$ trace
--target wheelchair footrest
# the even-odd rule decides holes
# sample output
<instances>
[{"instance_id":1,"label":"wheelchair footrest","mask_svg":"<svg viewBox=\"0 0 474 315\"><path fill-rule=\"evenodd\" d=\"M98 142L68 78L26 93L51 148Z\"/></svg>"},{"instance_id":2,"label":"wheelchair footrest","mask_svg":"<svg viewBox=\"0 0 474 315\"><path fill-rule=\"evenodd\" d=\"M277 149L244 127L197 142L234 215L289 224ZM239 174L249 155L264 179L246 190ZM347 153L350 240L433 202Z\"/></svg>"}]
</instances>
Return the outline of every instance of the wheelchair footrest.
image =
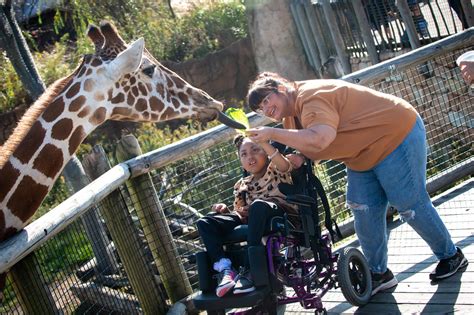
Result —
<instances>
[{"instance_id":1,"label":"wheelchair footrest","mask_svg":"<svg viewBox=\"0 0 474 315\"><path fill-rule=\"evenodd\" d=\"M232 308L236 308L251 307L256 305L262 302L266 296L270 293L270 289L267 285L266 287L259 288L252 292L244 294L239 294L235 295L230 293L223 297L217 297L214 292L206 293L202 293L196 296L193 300L193 302L196 308L202 310L220 310Z\"/></svg>"}]
</instances>

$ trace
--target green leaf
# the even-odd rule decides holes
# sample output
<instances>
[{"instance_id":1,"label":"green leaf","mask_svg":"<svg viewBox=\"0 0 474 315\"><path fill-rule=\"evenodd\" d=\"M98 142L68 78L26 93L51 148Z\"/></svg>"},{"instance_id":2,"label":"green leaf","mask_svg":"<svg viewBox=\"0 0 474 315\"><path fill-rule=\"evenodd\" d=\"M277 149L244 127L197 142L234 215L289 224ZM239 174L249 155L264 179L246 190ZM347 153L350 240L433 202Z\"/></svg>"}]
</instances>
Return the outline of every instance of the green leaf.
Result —
<instances>
[{"instance_id":1,"label":"green leaf","mask_svg":"<svg viewBox=\"0 0 474 315\"><path fill-rule=\"evenodd\" d=\"M226 115L232 119L240 123L246 127L247 130L250 127L248 119L245 113L242 109L235 108L229 107L225 112ZM245 134L244 130L238 129L237 128L237 132L244 134Z\"/></svg>"}]
</instances>

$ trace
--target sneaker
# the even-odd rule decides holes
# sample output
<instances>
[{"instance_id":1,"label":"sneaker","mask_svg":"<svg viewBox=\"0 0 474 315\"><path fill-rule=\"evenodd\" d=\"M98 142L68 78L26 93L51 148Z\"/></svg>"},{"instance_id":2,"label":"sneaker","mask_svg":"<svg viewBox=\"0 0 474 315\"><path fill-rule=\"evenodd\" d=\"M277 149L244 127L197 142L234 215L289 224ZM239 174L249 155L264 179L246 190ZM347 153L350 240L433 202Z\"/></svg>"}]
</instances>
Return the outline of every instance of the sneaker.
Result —
<instances>
[{"instance_id":1,"label":"sneaker","mask_svg":"<svg viewBox=\"0 0 474 315\"><path fill-rule=\"evenodd\" d=\"M468 265L468 262L464 255L459 247L457 247L457 253L451 257L446 259L441 259L434 271L431 272L429 276L430 280L435 281L444 279L449 277L455 274L459 269L463 268Z\"/></svg>"},{"instance_id":2,"label":"sneaker","mask_svg":"<svg viewBox=\"0 0 474 315\"><path fill-rule=\"evenodd\" d=\"M236 294L248 293L254 291L255 287L251 279L250 278L250 274L249 272L244 270L245 269L241 269L238 278L234 287L233 293Z\"/></svg>"},{"instance_id":3,"label":"sneaker","mask_svg":"<svg viewBox=\"0 0 474 315\"><path fill-rule=\"evenodd\" d=\"M372 296L379 292L380 291L386 290L395 286L398 284L398 281L391 271L389 269L384 273L372 273Z\"/></svg>"},{"instance_id":4,"label":"sneaker","mask_svg":"<svg viewBox=\"0 0 474 315\"><path fill-rule=\"evenodd\" d=\"M224 270L220 272L216 275L218 279L218 285L216 289L216 294L218 297L222 297L228 293L236 284L237 276L236 272L230 269L224 269Z\"/></svg>"}]
</instances>

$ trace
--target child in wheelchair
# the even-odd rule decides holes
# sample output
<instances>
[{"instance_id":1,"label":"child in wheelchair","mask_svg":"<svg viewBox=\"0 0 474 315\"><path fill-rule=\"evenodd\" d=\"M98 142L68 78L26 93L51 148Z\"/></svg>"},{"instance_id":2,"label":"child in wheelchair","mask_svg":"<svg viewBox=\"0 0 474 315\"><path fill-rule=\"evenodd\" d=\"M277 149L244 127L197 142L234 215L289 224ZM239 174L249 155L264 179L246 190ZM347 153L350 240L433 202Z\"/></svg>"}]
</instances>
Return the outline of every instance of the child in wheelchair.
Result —
<instances>
[{"instance_id":1,"label":"child in wheelchair","mask_svg":"<svg viewBox=\"0 0 474 315\"><path fill-rule=\"evenodd\" d=\"M296 213L296 206L286 201L285 196L279 189L278 185L282 183L287 184L292 184L291 172L293 168L292 163L273 146L268 143L255 143L245 136L239 135L233 140L242 166L249 175L237 181L234 187L234 195L233 212L223 203L214 204L212 208L213 212L197 221L197 228L211 260L213 269L217 272L218 283L216 289L216 296L221 297L232 291L236 294L247 293L256 290L249 276L248 268L241 268L240 272L236 273L236 267L228 256L227 258L223 247L223 240L228 233L232 232L234 228L244 224L248 225L247 244L251 246L261 245L261 240L265 232L265 228L274 217L281 217L285 213Z\"/></svg>"}]
</instances>

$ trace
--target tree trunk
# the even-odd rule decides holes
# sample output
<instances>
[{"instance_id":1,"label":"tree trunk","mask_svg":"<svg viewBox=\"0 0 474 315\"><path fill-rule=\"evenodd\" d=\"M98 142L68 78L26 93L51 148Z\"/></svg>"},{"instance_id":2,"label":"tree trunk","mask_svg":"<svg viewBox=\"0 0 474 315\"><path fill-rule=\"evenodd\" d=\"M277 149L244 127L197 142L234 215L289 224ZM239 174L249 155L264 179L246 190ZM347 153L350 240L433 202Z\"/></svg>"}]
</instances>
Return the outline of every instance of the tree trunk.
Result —
<instances>
[{"instance_id":1,"label":"tree trunk","mask_svg":"<svg viewBox=\"0 0 474 315\"><path fill-rule=\"evenodd\" d=\"M255 54L255 59L259 72L266 71L276 72L290 80L298 80L316 78L315 74L312 70L305 56L304 51L291 14L289 0L283 0L264 1L258 0L246 0L245 3L250 34Z\"/></svg>"}]
</instances>

